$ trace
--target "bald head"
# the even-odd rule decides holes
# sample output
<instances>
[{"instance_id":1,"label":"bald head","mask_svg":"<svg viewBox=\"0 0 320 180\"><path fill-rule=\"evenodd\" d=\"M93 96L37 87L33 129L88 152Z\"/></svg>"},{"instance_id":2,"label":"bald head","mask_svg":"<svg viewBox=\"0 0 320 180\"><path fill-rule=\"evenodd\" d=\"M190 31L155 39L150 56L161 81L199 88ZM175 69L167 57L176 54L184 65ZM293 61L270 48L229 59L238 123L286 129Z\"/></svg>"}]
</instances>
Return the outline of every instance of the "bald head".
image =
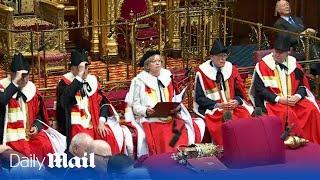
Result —
<instances>
[{"instance_id":1,"label":"bald head","mask_svg":"<svg viewBox=\"0 0 320 180\"><path fill-rule=\"evenodd\" d=\"M111 156L112 154L111 148L109 144L105 141L101 140L95 140L91 142L88 148L88 153L92 153L102 156Z\"/></svg>"},{"instance_id":2,"label":"bald head","mask_svg":"<svg viewBox=\"0 0 320 180\"><path fill-rule=\"evenodd\" d=\"M291 14L291 10L289 2L286 0L279 0L276 4L276 9L275 9L277 13L279 13L280 16L289 16Z\"/></svg>"},{"instance_id":3,"label":"bald head","mask_svg":"<svg viewBox=\"0 0 320 180\"><path fill-rule=\"evenodd\" d=\"M85 133L79 133L73 137L71 141L69 149L70 153L74 155L75 156L81 157L85 155L83 154L88 151L87 150L89 146L93 140L93 138L89 135Z\"/></svg>"}]
</instances>

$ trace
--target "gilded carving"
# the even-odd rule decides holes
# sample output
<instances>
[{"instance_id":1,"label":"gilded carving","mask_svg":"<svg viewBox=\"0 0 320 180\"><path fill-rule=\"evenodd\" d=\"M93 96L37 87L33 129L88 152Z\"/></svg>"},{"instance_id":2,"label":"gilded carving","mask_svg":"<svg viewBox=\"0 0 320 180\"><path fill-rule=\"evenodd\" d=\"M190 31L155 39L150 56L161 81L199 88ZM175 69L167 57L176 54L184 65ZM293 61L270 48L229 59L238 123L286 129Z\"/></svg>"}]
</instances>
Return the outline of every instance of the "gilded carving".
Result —
<instances>
[{"instance_id":1,"label":"gilded carving","mask_svg":"<svg viewBox=\"0 0 320 180\"><path fill-rule=\"evenodd\" d=\"M100 13L99 15L100 7L100 1L91 1L91 11L92 17L91 17L93 25L95 26L99 25L100 21ZM91 51L94 53L99 53L100 51L99 46L100 42L99 35L99 27L93 27L92 30L91 48Z\"/></svg>"},{"instance_id":2,"label":"gilded carving","mask_svg":"<svg viewBox=\"0 0 320 180\"><path fill-rule=\"evenodd\" d=\"M109 33L106 35L107 37L106 42L107 40L108 55L113 56L117 55L118 53L118 45L116 41L116 33L113 33L115 31L115 28L113 24L115 23L115 16L116 18L118 11L115 9L118 7L117 4L120 1L113 0L109 0L107 3L107 25L110 25L106 27L107 29L106 33ZM111 35L110 32L112 32L112 33Z\"/></svg>"},{"instance_id":3,"label":"gilded carving","mask_svg":"<svg viewBox=\"0 0 320 180\"><path fill-rule=\"evenodd\" d=\"M26 12L26 14L29 13L34 13L34 1L32 0L24 0L20 1L21 3L21 13L25 14Z\"/></svg>"},{"instance_id":4,"label":"gilded carving","mask_svg":"<svg viewBox=\"0 0 320 180\"><path fill-rule=\"evenodd\" d=\"M37 49L39 45L40 38L39 33L37 35L38 27L50 29L55 28L63 28L64 16L64 6L59 4L47 1L37 1L37 10L34 16L13 16L14 9L0 4L0 17L1 27L7 29L1 32L1 48L4 49L6 54L11 55L16 51L20 51L26 55L31 55L31 49L30 45L31 41L31 32L19 32L19 29L28 29L33 30L33 50ZM64 51L64 38L63 31L51 31L46 33L45 34L45 40L47 45L46 47L48 51L53 50L57 50ZM11 30L15 30L14 32Z\"/></svg>"},{"instance_id":5,"label":"gilded carving","mask_svg":"<svg viewBox=\"0 0 320 180\"><path fill-rule=\"evenodd\" d=\"M176 12L176 13L173 17L174 26L173 30L172 45L174 49L180 49L181 42L180 39L180 30L179 26L180 28L179 19L179 12ZM177 9L179 8L179 5L180 1L176 0L174 0L173 5L174 8Z\"/></svg>"},{"instance_id":6,"label":"gilded carving","mask_svg":"<svg viewBox=\"0 0 320 180\"><path fill-rule=\"evenodd\" d=\"M89 24L89 7L88 0L84 0L84 21L83 19L84 23L83 24L84 26L88 26ZM89 37L89 28L84 28L84 32L83 35L85 39L88 39Z\"/></svg>"}]
</instances>

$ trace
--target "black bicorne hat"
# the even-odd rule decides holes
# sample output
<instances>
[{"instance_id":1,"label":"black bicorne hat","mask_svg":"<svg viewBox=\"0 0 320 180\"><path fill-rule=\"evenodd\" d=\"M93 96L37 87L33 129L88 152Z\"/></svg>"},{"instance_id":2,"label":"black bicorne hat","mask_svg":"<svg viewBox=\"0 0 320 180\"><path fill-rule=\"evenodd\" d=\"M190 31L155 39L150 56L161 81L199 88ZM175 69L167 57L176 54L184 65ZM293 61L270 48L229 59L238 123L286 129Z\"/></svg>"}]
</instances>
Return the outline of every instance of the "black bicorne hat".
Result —
<instances>
[{"instance_id":1,"label":"black bicorne hat","mask_svg":"<svg viewBox=\"0 0 320 180\"><path fill-rule=\"evenodd\" d=\"M228 49L219 41L221 40L216 39L210 51L210 55L216 55L222 53L228 53Z\"/></svg>"},{"instance_id":2,"label":"black bicorne hat","mask_svg":"<svg viewBox=\"0 0 320 180\"><path fill-rule=\"evenodd\" d=\"M290 39L291 38L287 35L279 35L276 40L274 45L274 49L278 50L283 52L290 51L291 44Z\"/></svg>"},{"instance_id":3,"label":"black bicorne hat","mask_svg":"<svg viewBox=\"0 0 320 180\"><path fill-rule=\"evenodd\" d=\"M139 65L141 67L143 67L146 60L150 57L156 55L160 55L160 51L158 50L148 50L142 57L140 60Z\"/></svg>"},{"instance_id":4,"label":"black bicorne hat","mask_svg":"<svg viewBox=\"0 0 320 180\"><path fill-rule=\"evenodd\" d=\"M73 66L78 66L80 63L85 61L86 62L89 64L90 64L88 60L88 57L86 51L83 50L82 52L76 51L78 50L73 50L71 53L70 61L71 61L70 65Z\"/></svg>"},{"instance_id":5,"label":"black bicorne hat","mask_svg":"<svg viewBox=\"0 0 320 180\"><path fill-rule=\"evenodd\" d=\"M20 52L19 54L15 54L13 57L10 67L11 72L16 72L21 70L25 70L29 72L30 70L29 63Z\"/></svg>"}]
</instances>

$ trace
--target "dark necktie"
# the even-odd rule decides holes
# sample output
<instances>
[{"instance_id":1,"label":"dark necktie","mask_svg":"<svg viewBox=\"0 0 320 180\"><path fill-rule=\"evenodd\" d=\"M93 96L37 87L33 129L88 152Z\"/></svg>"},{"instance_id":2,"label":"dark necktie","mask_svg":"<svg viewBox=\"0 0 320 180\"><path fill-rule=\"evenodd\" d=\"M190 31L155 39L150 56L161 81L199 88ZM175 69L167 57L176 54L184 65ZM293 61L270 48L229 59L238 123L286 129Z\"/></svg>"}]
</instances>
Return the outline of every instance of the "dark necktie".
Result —
<instances>
[{"instance_id":1,"label":"dark necktie","mask_svg":"<svg viewBox=\"0 0 320 180\"><path fill-rule=\"evenodd\" d=\"M297 25L291 16L289 16L289 20L288 18L290 24L297 26Z\"/></svg>"},{"instance_id":2,"label":"dark necktie","mask_svg":"<svg viewBox=\"0 0 320 180\"><path fill-rule=\"evenodd\" d=\"M220 88L222 89L222 87L224 91L225 89L225 84L223 75L221 71L221 68L218 68L217 71L216 78L216 82L220 84Z\"/></svg>"},{"instance_id":3,"label":"dark necktie","mask_svg":"<svg viewBox=\"0 0 320 180\"><path fill-rule=\"evenodd\" d=\"M278 64L281 70L285 69L283 70L288 71L288 67L283 64L279 63L276 63L277 66Z\"/></svg>"},{"instance_id":4,"label":"dark necktie","mask_svg":"<svg viewBox=\"0 0 320 180\"><path fill-rule=\"evenodd\" d=\"M83 87L80 91L82 97L88 96L87 95L87 94L85 90L83 89L86 88L89 93L90 91L91 93L92 89L88 82L83 82L82 85L83 83Z\"/></svg>"},{"instance_id":5,"label":"dark necktie","mask_svg":"<svg viewBox=\"0 0 320 180\"><path fill-rule=\"evenodd\" d=\"M161 91L164 86L160 80L158 79L157 78L159 90L161 103L162 101L163 103L162 91Z\"/></svg>"},{"instance_id":6,"label":"dark necktie","mask_svg":"<svg viewBox=\"0 0 320 180\"><path fill-rule=\"evenodd\" d=\"M298 27L303 28L303 25L299 24L299 23L293 20L292 16L290 16L288 20L291 25Z\"/></svg>"},{"instance_id":7,"label":"dark necktie","mask_svg":"<svg viewBox=\"0 0 320 180\"><path fill-rule=\"evenodd\" d=\"M17 92L16 100L17 100L21 97L25 103L27 99L27 97L20 91Z\"/></svg>"}]
</instances>

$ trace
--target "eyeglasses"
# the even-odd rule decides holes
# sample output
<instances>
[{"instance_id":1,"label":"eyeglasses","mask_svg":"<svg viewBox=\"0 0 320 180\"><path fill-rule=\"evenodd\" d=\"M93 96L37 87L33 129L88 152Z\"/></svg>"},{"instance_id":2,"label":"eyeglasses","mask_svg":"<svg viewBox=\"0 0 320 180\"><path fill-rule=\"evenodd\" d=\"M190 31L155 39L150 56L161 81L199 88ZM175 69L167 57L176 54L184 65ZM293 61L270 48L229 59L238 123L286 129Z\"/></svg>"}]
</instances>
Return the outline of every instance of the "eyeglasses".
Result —
<instances>
[{"instance_id":1,"label":"eyeglasses","mask_svg":"<svg viewBox=\"0 0 320 180\"><path fill-rule=\"evenodd\" d=\"M153 63L161 63L162 62L161 59L154 59L149 62Z\"/></svg>"}]
</instances>

